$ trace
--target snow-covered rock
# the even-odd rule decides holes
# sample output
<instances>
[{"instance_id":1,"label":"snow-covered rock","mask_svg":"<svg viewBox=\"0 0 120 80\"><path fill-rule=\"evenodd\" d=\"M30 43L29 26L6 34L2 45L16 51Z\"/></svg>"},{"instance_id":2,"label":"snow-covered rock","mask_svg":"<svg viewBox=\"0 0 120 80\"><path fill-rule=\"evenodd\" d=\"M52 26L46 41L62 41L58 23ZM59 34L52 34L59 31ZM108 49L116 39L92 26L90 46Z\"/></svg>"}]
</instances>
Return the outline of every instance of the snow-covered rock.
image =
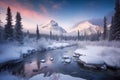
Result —
<instances>
[{"instance_id":1,"label":"snow-covered rock","mask_svg":"<svg viewBox=\"0 0 120 80\"><path fill-rule=\"evenodd\" d=\"M67 63L71 63L71 59L69 58L67 59L65 59L64 62Z\"/></svg>"},{"instance_id":2,"label":"snow-covered rock","mask_svg":"<svg viewBox=\"0 0 120 80\"><path fill-rule=\"evenodd\" d=\"M73 57L79 57L81 55L77 54L73 54Z\"/></svg>"},{"instance_id":3,"label":"snow-covered rock","mask_svg":"<svg viewBox=\"0 0 120 80\"><path fill-rule=\"evenodd\" d=\"M51 61L55 60L53 59L55 58L50 58Z\"/></svg>"},{"instance_id":4,"label":"snow-covered rock","mask_svg":"<svg viewBox=\"0 0 120 80\"><path fill-rule=\"evenodd\" d=\"M42 63L44 63L47 62L43 59L39 61Z\"/></svg>"},{"instance_id":5,"label":"snow-covered rock","mask_svg":"<svg viewBox=\"0 0 120 80\"><path fill-rule=\"evenodd\" d=\"M68 59L70 57L67 55L63 55L62 59L63 58L64 59Z\"/></svg>"}]
</instances>

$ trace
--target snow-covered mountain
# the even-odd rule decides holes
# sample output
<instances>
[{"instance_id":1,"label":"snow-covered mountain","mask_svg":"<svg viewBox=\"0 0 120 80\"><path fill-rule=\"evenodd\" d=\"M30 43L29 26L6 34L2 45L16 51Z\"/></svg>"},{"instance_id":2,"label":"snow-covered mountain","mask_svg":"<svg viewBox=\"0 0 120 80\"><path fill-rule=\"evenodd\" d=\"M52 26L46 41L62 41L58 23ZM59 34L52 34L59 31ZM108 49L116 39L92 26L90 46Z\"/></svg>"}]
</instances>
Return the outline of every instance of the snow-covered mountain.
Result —
<instances>
[{"instance_id":1,"label":"snow-covered mountain","mask_svg":"<svg viewBox=\"0 0 120 80\"><path fill-rule=\"evenodd\" d=\"M80 34L82 35L87 34L88 35L93 34L99 32L97 31L103 32L103 28L97 25L93 25L92 23L88 21L83 21L85 22L81 22L77 24L71 29L69 33L74 35L75 33L76 35L79 29Z\"/></svg>"},{"instance_id":2,"label":"snow-covered mountain","mask_svg":"<svg viewBox=\"0 0 120 80\"><path fill-rule=\"evenodd\" d=\"M50 31L55 34L67 33L66 32L64 28L63 30L63 28L59 26L57 22L53 20L51 20L48 24L41 27L40 30L44 33L49 33Z\"/></svg>"},{"instance_id":3,"label":"snow-covered mountain","mask_svg":"<svg viewBox=\"0 0 120 80\"><path fill-rule=\"evenodd\" d=\"M72 28L68 31L66 33L66 30L59 26L57 22L53 20L51 20L48 24L41 27L40 30L43 34L44 33L49 34L50 32L50 31L54 34L58 34L59 35L64 33L66 35L77 35L79 29L80 34L82 35L87 34L88 35L97 33L98 31L103 32L103 27L100 27L102 26L92 24L90 21L84 21L77 24Z\"/></svg>"}]
</instances>

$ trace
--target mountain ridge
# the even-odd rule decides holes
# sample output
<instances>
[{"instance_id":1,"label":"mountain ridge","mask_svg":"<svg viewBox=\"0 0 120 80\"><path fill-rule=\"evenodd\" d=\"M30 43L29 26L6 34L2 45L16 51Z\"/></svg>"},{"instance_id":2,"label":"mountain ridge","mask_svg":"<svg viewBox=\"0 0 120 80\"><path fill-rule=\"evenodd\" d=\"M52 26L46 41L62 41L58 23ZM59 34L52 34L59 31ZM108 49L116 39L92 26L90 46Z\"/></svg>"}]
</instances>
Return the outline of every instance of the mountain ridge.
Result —
<instances>
[{"instance_id":1,"label":"mountain ridge","mask_svg":"<svg viewBox=\"0 0 120 80\"><path fill-rule=\"evenodd\" d=\"M99 32L103 32L103 28L101 26L92 24L91 22L87 21L83 21L77 24L73 27L71 29L69 33L72 34L77 33L79 29L80 34L82 35L87 34L88 35L97 33L99 30Z\"/></svg>"},{"instance_id":2,"label":"mountain ridge","mask_svg":"<svg viewBox=\"0 0 120 80\"><path fill-rule=\"evenodd\" d=\"M56 34L60 34L68 32L60 26L59 26L57 22L53 20L52 19L49 23L41 27L40 29L48 33L51 31L52 32Z\"/></svg>"}]
</instances>

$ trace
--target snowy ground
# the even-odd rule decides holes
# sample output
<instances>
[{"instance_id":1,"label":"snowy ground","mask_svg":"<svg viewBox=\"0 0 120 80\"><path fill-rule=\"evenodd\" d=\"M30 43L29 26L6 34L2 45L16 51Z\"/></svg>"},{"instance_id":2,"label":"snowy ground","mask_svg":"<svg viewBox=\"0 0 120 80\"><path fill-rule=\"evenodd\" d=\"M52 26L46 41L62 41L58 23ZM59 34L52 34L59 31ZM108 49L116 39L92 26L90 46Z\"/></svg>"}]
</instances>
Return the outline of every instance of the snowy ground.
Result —
<instances>
[{"instance_id":1,"label":"snowy ground","mask_svg":"<svg viewBox=\"0 0 120 80\"><path fill-rule=\"evenodd\" d=\"M105 64L106 65L111 67L120 68L120 45L119 47L120 43L118 42L105 42L107 43L103 42L104 43L100 42L99 42L95 44L95 41L94 43L86 42L87 43L83 42L85 43L80 43L79 42L80 46L79 48L75 50L75 54L79 54L81 56L79 57L81 64L82 62L85 66L90 67L94 67L89 65L99 66L98 65L100 66L98 67L106 68Z\"/></svg>"},{"instance_id":2,"label":"snowy ground","mask_svg":"<svg viewBox=\"0 0 120 80\"><path fill-rule=\"evenodd\" d=\"M2 72L4 73L0 73L0 80L9 80L7 79L12 80L85 80L85 79L73 77L68 75L60 74L58 73L54 74L56 73L53 74L49 77L44 77L44 74L39 74L34 76L29 79L26 79L19 76L15 76L7 72Z\"/></svg>"},{"instance_id":3,"label":"snowy ground","mask_svg":"<svg viewBox=\"0 0 120 80\"><path fill-rule=\"evenodd\" d=\"M120 46L119 42L102 42L87 42L83 41L85 42L78 42L78 48L74 51L74 49L73 48L74 53L73 51L71 54L67 54L65 51L66 54L62 56L60 56L62 60L64 60L65 63L72 63L73 56L79 58L80 62L84 64L85 67L90 67L94 68L99 67L102 69L106 69L106 65L109 66L113 67L120 68ZM25 54L28 53L28 50L36 49L35 50L49 49L47 50L52 49L62 48L67 46L71 46L73 42L61 42L51 41L47 41L43 39L39 41L37 41L33 39L25 42L24 45L19 45L14 42L15 43L4 44L0 45L0 63L2 63L11 60L19 59L21 54ZM57 73L59 74L53 74L49 77L44 77L44 74L39 74L32 77L28 80L84 80L84 79L72 77L72 76L61 74ZM13 75L7 72L1 72L0 75L0 80L24 80L23 78L16 76ZM53 60L54 62L54 58L50 58L51 62ZM41 62L44 62L44 60L41 60ZM71 50L73 49L69 48L67 50L71 49ZM73 47L76 48L77 46Z\"/></svg>"},{"instance_id":4,"label":"snowy ground","mask_svg":"<svg viewBox=\"0 0 120 80\"><path fill-rule=\"evenodd\" d=\"M35 40L35 39L32 39L25 41L23 45L19 45L19 44L15 42L11 43L6 43L5 45L5 43L1 45L0 46L0 63L1 63L11 60L19 59L22 54L28 54L28 49L29 51L34 49L35 50L39 50L39 51L44 49L47 50L61 48L66 47L72 45L72 44L67 43L63 42L59 42L51 41L52 40L46 41L45 39L41 39L38 41Z\"/></svg>"},{"instance_id":5,"label":"snowy ground","mask_svg":"<svg viewBox=\"0 0 120 80\"><path fill-rule=\"evenodd\" d=\"M29 50L35 49L34 48L30 46L24 45L21 46L14 43L10 43L8 44L4 44L0 45L0 63L2 63L10 60L14 60L20 58L20 55L24 53L28 53L26 52Z\"/></svg>"},{"instance_id":6,"label":"snowy ground","mask_svg":"<svg viewBox=\"0 0 120 80\"><path fill-rule=\"evenodd\" d=\"M72 76L61 74L53 74L49 77L44 77L44 74L39 74L29 79L30 80L41 80L39 79L44 80L84 80L86 79L72 77Z\"/></svg>"}]
</instances>

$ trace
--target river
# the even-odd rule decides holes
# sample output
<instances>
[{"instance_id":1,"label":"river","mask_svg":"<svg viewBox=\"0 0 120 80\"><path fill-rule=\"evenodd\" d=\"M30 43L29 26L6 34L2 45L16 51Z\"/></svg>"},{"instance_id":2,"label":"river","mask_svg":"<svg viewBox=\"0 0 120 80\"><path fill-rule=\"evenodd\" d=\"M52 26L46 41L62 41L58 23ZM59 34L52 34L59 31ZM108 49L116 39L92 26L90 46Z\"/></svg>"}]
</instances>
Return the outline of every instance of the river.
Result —
<instances>
[{"instance_id":1,"label":"river","mask_svg":"<svg viewBox=\"0 0 120 80\"><path fill-rule=\"evenodd\" d=\"M97 70L89 69L85 68L76 62L76 58L73 57L73 54L75 50L77 47L78 46L74 46L70 47L59 49L49 51L41 52L37 52L29 56L23 60L23 61L16 64L13 64L11 65L12 67L8 69L15 75L19 75L27 78L30 78L35 75L40 74L44 74L44 76L49 76L53 74L53 73L57 73L66 74L71 76L83 78L89 80L120 80L120 75L119 77L118 72L114 71L104 70ZM63 60L62 56L65 56L63 55L68 55L70 57L71 61L71 63L64 63ZM52 60L50 59L53 58ZM40 61L43 60L42 62Z\"/></svg>"}]
</instances>

